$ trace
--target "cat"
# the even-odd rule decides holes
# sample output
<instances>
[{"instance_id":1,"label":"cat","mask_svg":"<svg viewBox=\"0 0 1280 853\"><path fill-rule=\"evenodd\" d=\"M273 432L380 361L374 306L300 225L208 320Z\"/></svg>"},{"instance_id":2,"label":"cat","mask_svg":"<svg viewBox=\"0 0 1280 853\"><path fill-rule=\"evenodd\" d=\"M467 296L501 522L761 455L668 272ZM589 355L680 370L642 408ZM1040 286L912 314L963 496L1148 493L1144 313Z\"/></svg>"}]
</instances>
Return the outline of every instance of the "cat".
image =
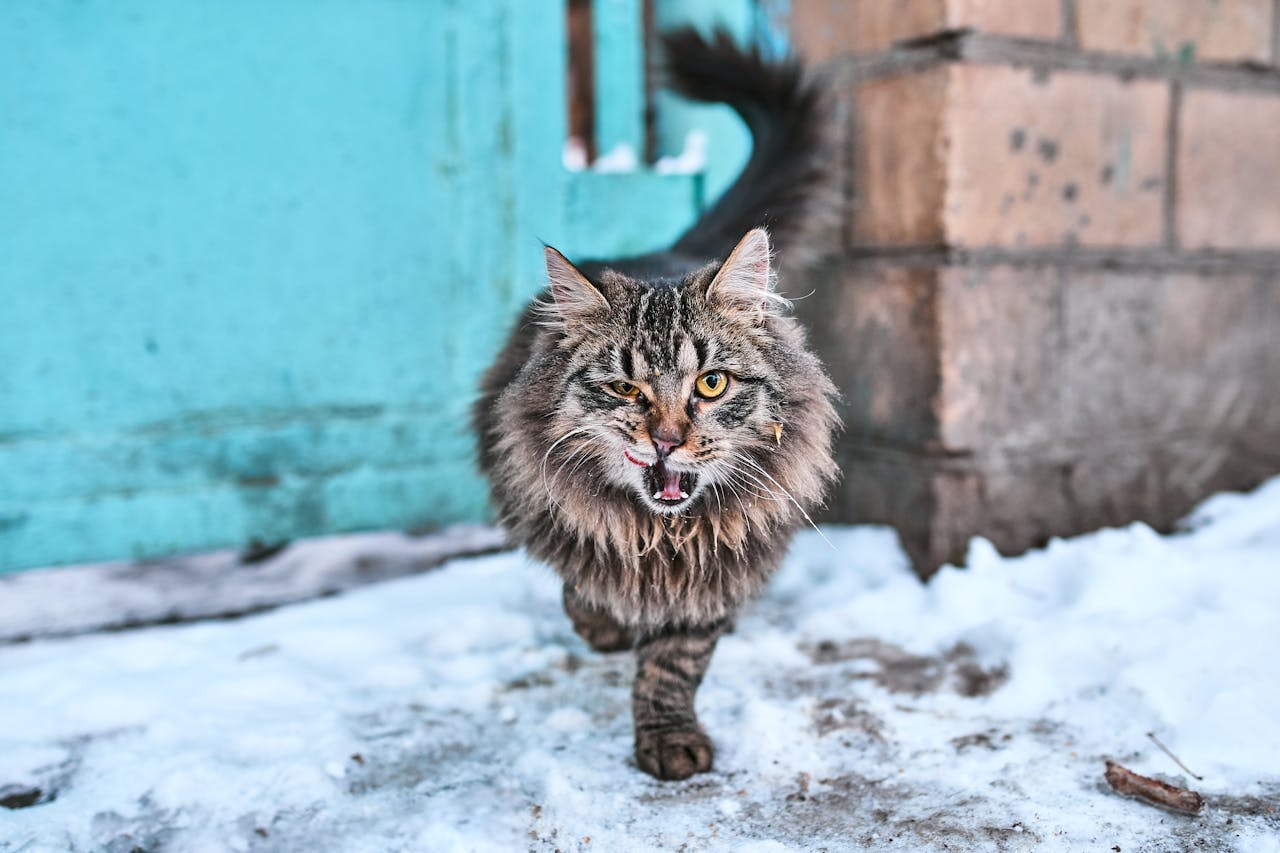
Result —
<instances>
[{"instance_id":1,"label":"cat","mask_svg":"<svg viewBox=\"0 0 1280 853\"><path fill-rule=\"evenodd\" d=\"M694 697L717 643L746 599L759 591L778 566L794 532L806 521L838 474L831 447L838 424L834 388L775 288L774 250L801 252L825 209L827 94L795 61L767 61L720 31L707 38L687 28L663 36L668 73L676 90L698 100L726 102L737 110L753 134L754 150L741 176L670 250L642 257L574 264L552 247L545 247L548 288L531 301L483 382L473 415L483 469L501 522L530 555L551 565L564 581L563 606L578 634L598 652L634 649L638 664L632 693L636 763L658 779L679 780L712 768L713 746L694 712Z\"/></svg>"}]
</instances>

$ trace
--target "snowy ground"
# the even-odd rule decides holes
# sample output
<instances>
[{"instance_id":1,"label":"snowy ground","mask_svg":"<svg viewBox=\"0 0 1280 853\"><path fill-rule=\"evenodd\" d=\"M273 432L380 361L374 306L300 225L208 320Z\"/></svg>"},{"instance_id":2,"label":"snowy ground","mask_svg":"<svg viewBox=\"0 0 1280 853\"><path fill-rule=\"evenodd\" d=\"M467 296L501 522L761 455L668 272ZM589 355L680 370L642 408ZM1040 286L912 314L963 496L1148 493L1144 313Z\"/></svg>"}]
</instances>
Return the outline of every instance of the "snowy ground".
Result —
<instances>
[{"instance_id":1,"label":"snowy ground","mask_svg":"<svg viewBox=\"0 0 1280 853\"><path fill-rule=\"evenodd\" d=\"M510 553L455 561L435 571L236 621L152 628L0 647L0 803L0 850L757 850L1280 850L1280 479L1249 496L1220 495L1193 516L1188 533L1162 538L1140 525L1052 543L1046 550L1007 560L975 541L965 571L946 569L926 587L913 579L891 533L875 528L827 529L835 551L812 533L801 538L772 586L721 645L699 697L700 714L719 748L715 772L679 784L657 783L630 761L629 657L590 654L559 611L558 586L548 571ZM1205 794L1208 805L1195 818L1167 813L1111 793L1101 778L1107 756L1139 772L1180 780ZM1146 736L1152 731L1204 781L1192 780Z\"/></svg>"}]
</instances>

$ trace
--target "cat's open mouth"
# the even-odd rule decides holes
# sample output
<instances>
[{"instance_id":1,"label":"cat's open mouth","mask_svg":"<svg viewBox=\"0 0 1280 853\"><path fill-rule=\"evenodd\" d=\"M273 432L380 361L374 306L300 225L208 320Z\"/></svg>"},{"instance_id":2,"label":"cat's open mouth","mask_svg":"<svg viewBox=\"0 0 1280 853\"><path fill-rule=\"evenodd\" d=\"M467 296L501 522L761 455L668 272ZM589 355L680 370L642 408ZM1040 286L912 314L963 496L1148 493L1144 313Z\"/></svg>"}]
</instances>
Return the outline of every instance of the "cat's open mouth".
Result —
<instances>
[{"instance_id":1,"label":"cat's open mouth","mask_svg":"<svg viewBox=\"0 0 1280 853\"><path fill-rule=\"evenodd\" d=\"M692 494L696 485L697 475L691 472L681 472L668 469L664 461L660 460L645 468L643 474L646 491L656 502L667 505L677 505L688 499Z\"/></svg>"},{"instance_id":2,"label":"cat's open mouth","mask_svg":"<svg viewBox=\"0 0 1280 853\"><path fill-rule=\"evenodd\" d=\"M682 472L669 469L661 458L652 464L637 459L628 452L624 456L632 463L643 468L642 476L646 492L654 501L664 505L675 506L689 499L693 492L697 482L697 475L692 472Z\"/></svg>"}]
</instances>

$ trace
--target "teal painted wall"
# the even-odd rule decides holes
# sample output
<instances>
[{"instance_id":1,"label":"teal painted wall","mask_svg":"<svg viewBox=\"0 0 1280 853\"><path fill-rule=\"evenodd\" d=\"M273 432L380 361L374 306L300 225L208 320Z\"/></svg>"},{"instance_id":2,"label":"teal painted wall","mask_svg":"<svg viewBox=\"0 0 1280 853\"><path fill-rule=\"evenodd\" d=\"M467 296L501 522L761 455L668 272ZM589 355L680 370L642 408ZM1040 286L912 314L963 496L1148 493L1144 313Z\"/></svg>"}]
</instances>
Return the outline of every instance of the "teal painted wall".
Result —
<instances>
[{"instance_id":1,"label":"teal painted wall","mask_svg":"<svg viewBox=\"0 0 1280 853\"><path fill-rule=\"evenodd\" d=\"M565 40L563 0L231 0L8 0L0 5L0 524L0 569L163 554L375 527L427 527L486 515L465 415L477 380L519 306L541 283L540 240L556 244L572 256L643 252L665 245L690 222L702 201L697 176L569 174L559 165L565 132ZM640 15L638 0L607 0L614 16ZM620 116L606 132L636 133Z\"/></svg>"}]
</instances>

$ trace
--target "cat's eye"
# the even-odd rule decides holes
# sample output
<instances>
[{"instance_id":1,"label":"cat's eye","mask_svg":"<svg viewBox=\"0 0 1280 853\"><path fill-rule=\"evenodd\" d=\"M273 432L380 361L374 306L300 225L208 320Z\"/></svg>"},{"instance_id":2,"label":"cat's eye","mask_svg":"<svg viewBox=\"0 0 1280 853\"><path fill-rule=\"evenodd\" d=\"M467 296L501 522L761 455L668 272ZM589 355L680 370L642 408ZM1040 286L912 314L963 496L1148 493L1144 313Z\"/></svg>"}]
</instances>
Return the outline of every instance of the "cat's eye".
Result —
<instances>
[{"instance_id":1,"label":"cat's eye","mask_svg":"<svg viewBox=\"0 0 1280 853\"><path fill-rule=\"evenodd\" d=\"M701 374L695 382L695 390L698 395L706 399L715 399L721 396L727 390L729 383L729 377L727 373L713 370Z\"/></svg>"},{"instance_id":2,"label":"cat's eye","mask_svg":"<svg viewBox=\"0 0 1280 853\"><path fill-rule=\"evenodd\" d=\"M627 382L619 380L609 383L609 388L615 393L622 397L634 400L639 397L641 391L637 387Z\"/></svg>"}]
</instances>

